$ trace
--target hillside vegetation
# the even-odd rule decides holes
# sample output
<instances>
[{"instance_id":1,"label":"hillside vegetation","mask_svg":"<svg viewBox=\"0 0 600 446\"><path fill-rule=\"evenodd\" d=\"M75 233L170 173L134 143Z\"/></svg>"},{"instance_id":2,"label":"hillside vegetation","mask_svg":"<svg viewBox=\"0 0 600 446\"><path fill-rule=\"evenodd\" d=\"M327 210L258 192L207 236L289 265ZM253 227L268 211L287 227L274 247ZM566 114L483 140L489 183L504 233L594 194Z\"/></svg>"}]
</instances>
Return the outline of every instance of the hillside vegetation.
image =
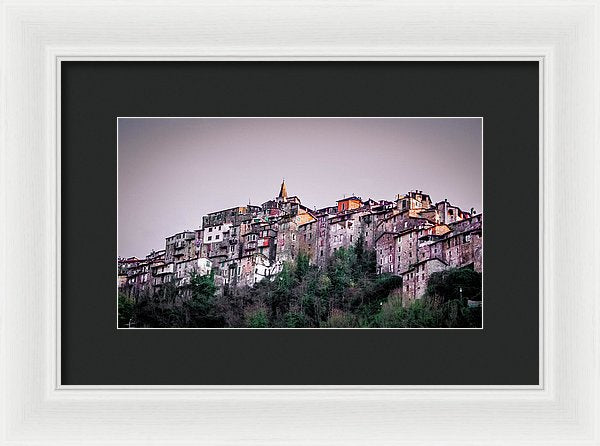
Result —
<instances>
[{"instance_id":1,"label":"hillside vegetation","mask_svg":"<svg viewBox=\"0 0 600 446\"><path fill-rule=\"evenodd\" d=\"M119 327L190 327L309 328L357 328L361 327L382 328L412 327L417 328L446 327L481 327L481 307L469 308L468 300L481 300L482 275L468 268L450 269L431 275L425 296L407 305L403 305L400 277L387 274L376 275L375 251L366 250L361 239L354 246L337 250L324 268L310 265L308 256L301 252L292 263L284 263L282 271L270 280L263 280L251 288L225 288L222 294L217 295L213 276L192 275L185 291L187 297L182 300L181 291L173 283L164 287L161 293L153 296L141 295L134 300L124 295L119 295Z\"/></svg>"}]
</instances>

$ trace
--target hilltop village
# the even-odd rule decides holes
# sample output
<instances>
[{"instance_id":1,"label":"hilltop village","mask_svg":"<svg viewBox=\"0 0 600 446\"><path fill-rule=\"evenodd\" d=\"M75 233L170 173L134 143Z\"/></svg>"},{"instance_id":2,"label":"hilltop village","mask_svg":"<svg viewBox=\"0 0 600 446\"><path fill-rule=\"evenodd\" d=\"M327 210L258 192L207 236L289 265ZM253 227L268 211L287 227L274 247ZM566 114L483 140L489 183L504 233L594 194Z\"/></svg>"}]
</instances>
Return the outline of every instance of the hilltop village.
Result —
<instances>
[{"instance_id":1,"label":"hilltop village","mask_svg":"<svg viewBox=\"0 0 600 446\"><path fill-rule=\"evenodd\" d=\"M231 208L211 213L203 217L201 229L181 232L166 238L165 249L150 252L145 258L118 258L118 290L132 297L157 294L167 283L183 288L189 283L192 272L202 275L213 273L216 286L221 290L227 285L235 287L252 286L261 280L269 280L281 271L284 262L292 262L300 251L307 253L311 263L323 267L336 250L353 245L361 238L367 249L375 250L378 274L388 273L402 277L402 296L407 304L422 296L432 273L455 267L469 267L478 272L482 272L482 214L472 209L467 212L445 200L433 203L429 195L418 189L398 196L394 201L368 199L352 196L338 200L335 205L317 210L306 208L297 196L288 196L285 182L282 182L278 196L258 206L250 205Z\"/></svg>"}]
</instances>

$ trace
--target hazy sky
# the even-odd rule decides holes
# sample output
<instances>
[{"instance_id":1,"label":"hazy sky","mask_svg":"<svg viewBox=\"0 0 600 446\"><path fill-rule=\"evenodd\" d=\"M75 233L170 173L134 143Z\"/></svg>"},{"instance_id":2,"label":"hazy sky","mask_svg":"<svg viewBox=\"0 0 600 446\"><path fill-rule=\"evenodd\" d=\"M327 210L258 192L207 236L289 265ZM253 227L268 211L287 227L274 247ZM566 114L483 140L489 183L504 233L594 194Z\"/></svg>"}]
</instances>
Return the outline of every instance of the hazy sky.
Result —
<instances>
[{"instance_id":1,"label":"hazy sky","mask_svg":"<svg viewBox=\"0 0 600 446\"><path fill-rule=\"evenodd\" d=\"M432 119L385 118L381 119L330 119L316 118L302 119L152 118L118 118L118 255L143 257L153 249L164 249L165 237L181 231L200 228L202 216L207 213L250 203L257 205L277 196L284 177L289 195L297 195L305 206L319 208L334 204L337 199L353 194L366 198L393 200L397 194L418 189L430 194L434 201L446 199L468 211L471 207L482 211L482 121L478 118Z\"/></svg>"}]
</instances>

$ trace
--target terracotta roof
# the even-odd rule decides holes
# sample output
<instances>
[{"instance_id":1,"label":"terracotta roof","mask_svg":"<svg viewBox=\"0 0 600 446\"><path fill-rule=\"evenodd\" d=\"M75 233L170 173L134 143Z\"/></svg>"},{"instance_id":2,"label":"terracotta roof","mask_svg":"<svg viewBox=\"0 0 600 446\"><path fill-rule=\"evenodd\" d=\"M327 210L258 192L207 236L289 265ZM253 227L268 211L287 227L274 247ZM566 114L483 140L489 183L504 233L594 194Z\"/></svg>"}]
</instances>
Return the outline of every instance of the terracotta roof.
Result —
<instances>
[{"instance_id":1,"label":"terracotta roof","mask_svg":"<svg viewBox=\"0 0 600 446\"><path fill-rule=\"evenodd\" d=\"M349 200L357 200L362 202L362 199L360 197L354 196L350 196L352 197L348 197L338 200L336 200L336 204L338 202Z\"/></svg>"}]
</instances>

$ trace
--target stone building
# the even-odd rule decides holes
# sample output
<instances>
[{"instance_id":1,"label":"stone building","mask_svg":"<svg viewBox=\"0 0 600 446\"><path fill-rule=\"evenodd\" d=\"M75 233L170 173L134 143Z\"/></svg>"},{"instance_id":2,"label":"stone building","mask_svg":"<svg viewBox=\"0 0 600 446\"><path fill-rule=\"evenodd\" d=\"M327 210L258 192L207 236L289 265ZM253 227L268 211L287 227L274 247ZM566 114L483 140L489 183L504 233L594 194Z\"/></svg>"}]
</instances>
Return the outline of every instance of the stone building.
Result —
<instances>
[{"instance_id":1,"label":"stone building","mask_svg":"<svg viewBox=\"0 0 600 446\"><path fill-rule=\"evenodd\" d=\"M412 264L409 269L399 274L402 278L402 296L404 304L411 302L421 297L426 291L428 278L434 273L442 271L448 268L448 266L444 261L437 258L431 258Z\"/></svg>"},{"instance_id":2,"label":"stone building","mask_svg":"<svg viewBox=\"0 0 600 446\"><path fill-rule=\"evenodd\" d=\"M183 231L165 239L165 250L152 253L144 259L118 259L118 288L127 294L156 293L168 283L185 288L192 272L200 274L213 274L216 286L252 286L262 280L271 280L281 269L285 262L293 262L301 251L307 254L311 263L323 268L338 249L351 247L362 239L366 248L375 250L378 274L395 274L402 278L402 292L405 302L420 298L425 291L428 278L435 272L452 267L470 267L481 273L483 248L482 231L483 217L472 209L468 213L445 200L433 203L429 195L419 189L398 195L394 201L368 199L364 201L358 196L344 197L331 206L312 210L302 204L298 196L289 196L284 180L276 197L257 206L250 205L234 207L204 215L200 229L193 231Z\"/></svg>"},{"instance_id":3,"label":"stone building","mask_svg":"<svg viewBox=\"0 0 600 446\"><path fill-rule=\"evenodd\" d=\"M187 260L194 258L196 254L195 251L195 245L196 235L194 231L184 231L166 238L165 249L165 260L167 263Z\"/></svg>"}]
</instances>

